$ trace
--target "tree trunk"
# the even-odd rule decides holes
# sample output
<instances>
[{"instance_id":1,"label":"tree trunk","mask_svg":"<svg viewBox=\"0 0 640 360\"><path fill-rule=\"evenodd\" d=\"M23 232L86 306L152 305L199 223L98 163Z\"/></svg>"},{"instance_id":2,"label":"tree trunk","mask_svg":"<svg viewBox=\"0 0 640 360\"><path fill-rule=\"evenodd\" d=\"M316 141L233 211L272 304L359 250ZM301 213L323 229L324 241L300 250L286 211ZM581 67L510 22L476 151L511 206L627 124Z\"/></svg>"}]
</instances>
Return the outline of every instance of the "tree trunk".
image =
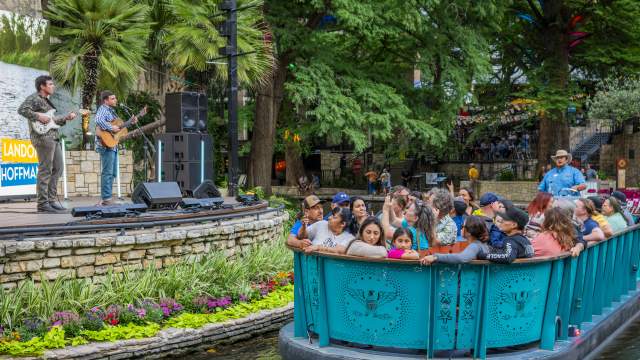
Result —
<instances>
[{"instance_id":1,"label":"tree trunk","mask_svg":"<svg viewBox=\"0 0 640 360\"><path fill-rule=\"evenodd\" d=\"M549 85L554 96L565 97L568 104L569 96L566 91L569 79L569 61L568 36L565 31L565 25L570 17L563 1L544 1L543 13L549 24L543 30L543 40L545 44L545 52L543 68L547 77L545 80ZM540 128L538 143L538 160L540 165L548 163L551 155L559 149L570 151L569 144L569 124L566 117L566 107L549 110L543 115L539 124Z\"/></svg>"},{"instance_id":2,"label":"tree trunk","mask_svg":"<svg viewBox=\"0 0 640 360\"><path fill-rule=\"evenodd\" d=\"M255 115L252 133L251 149L248 172L248 181L250 186L258 186L262 187L267 195L271 195L271 180L273 157L273 150L278 116L281 108L284 90L284 85L287 73L286 67L288 61L284 55L278 62L275 70L268 83L262 86L259 90L256 98Z\"/></svg>"},{"instance_id":3,"label":"tree trunk","mask_svg":"<svg viewBox=\"0 0 640 360\"><path fill-rule=\"evenodd\" d=\"M99 73L99 64L100 50L95 50L95 49L83 57L83 62L85 74L85 78L81 95L82 107L85 109L90 109L97 92L97 85ZM89 131L89 123L88 119L83 118L82 129L83 132L82 137L82 149L85 149L90 140Z\"/></svg>"},{"instance_id":4,"label":"tree trunk","mask_svg":"<svg viewBox=\"0 0 640 360\"><path fill-rule=\"evenodd\" d=\"M292 142L288 141L285 147L286 175L286 186L297 186L299 177L305 174L304 167L300 150L299 146ZM309 181L313 180L309 175Z\"/></svg>"}]
</instances>

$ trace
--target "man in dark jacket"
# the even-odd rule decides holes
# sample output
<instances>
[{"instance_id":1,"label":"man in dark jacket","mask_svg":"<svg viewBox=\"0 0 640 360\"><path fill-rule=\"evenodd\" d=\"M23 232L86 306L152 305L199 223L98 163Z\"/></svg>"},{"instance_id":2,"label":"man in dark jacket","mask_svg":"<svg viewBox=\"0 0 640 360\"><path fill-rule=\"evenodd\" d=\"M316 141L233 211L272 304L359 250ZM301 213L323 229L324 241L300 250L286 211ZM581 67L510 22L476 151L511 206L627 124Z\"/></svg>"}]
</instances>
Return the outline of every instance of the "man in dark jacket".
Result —
<instances>
[{"instance_id":1,"label":"man in dark jacket","mask_svg":"<svg viewBox=\"0 0 640 360\"><path fill-rule=\"evenodd\" d=\"M61 126L77 116L72 112L65 116L56 116L50 117L44 114L55 108L49 99L56 89L51 76L43 75L36 78L35 83L36 92L26 98L19 108L18 113L29 120L31 142L36 150L38 156L37 191L37 212L55 213L66 210L57 200L57 182L62 173L63 156L60 143L58 128L52 129L43 134L36 132L33 125L37 122L46 124L52 121Z\"/></svg>"},{"instance_id":2,"label":"man in dark jacket","mask_svg":"<svg viewBox=\"0 0 640 360\"><path fill-rule=\"evenodd\" d=\"M491 246L489 253L485 254L481 252L478 256L479 259L484 259L498 263L511 263L517 258L528 258L534 256L534 250L529 240L523 235L523 231L528 221L528 214L519 208L511 207L502 212L498 212L495 220L496 224L499 228L506 236L503 237L504 247L500 249Z\"/></svg>"}]
</instances>

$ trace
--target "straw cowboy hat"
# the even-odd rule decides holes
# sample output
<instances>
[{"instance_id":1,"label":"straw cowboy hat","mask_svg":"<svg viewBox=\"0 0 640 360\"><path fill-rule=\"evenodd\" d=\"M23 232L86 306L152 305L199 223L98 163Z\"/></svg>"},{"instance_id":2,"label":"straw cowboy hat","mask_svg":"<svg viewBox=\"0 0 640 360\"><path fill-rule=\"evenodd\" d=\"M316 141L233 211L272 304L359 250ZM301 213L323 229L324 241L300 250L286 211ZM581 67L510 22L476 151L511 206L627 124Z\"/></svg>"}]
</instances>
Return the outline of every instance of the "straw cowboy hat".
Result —
<instances>
[{"instance_id":1,"label":"straw cowboy hat","mask_svg":"<svg viewBox=\"0 0 640 360\"><path fill-rule=\"evenodd\" d=\"M555 161L556 158L561 157L567 157L567 162L571 162L572 160L572 155L565 150L557 150L555 155L552 155L551 158Z\"/></svg>"}]
</instances>

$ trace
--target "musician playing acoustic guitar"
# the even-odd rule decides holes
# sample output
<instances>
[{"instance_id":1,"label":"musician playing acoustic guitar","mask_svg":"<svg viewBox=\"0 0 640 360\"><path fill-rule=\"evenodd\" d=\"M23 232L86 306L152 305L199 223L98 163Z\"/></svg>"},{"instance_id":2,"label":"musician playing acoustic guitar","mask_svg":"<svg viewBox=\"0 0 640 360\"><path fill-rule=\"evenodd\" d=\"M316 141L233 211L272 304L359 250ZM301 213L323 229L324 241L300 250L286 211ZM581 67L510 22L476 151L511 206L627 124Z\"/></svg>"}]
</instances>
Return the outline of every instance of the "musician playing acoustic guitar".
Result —
<instances>
[{"instance_id":1,"label":"musician playing acoustic guitar","mask_svg":"<svg viewBox=\"0 0 640 360\"><path fill-rule=\"evenodd\" d=\"M38 155L37 192L37 211L45 213L58 213L66 210L57 200L57 182L63 171L63 158L58 128L52 128L44 133L39 133L33 128L37 122L47 124L52 121L61 126L67 121L75 118L76 114L72 112L65 116L56 116L50 117L44 114L55 108L48 97L55 92L55 86L52 77L44 74L35 79L35 85L37 92L27 97L18 109L18 113L29 120L29 125L31 141Z\"/></svg>"},{"instance_id":2,"label":"musician playing acoustic guitar","mask_svg":"<svg viewBox=\"0 0 640 360\"><path fill-rule=\"evenodd\" d=\"M95 120L97 129L95 142L96 146L96 151L100 154L101 164L101 205L105 206L114 204L112 197L112 192L113 180L117 172L117 163L116 159L117 155L117 141L112 147L106 146L100 135L101 132L107 132L111 134L115 134L120 132L124 129L114 123L118 118L113 108L117 105L117 99L115 94L108 90L101 92L100 98L102 102L96 113ZM137 116L133 116L126 124L135 124L138 120Z\"/></svg>"}]
</instances>

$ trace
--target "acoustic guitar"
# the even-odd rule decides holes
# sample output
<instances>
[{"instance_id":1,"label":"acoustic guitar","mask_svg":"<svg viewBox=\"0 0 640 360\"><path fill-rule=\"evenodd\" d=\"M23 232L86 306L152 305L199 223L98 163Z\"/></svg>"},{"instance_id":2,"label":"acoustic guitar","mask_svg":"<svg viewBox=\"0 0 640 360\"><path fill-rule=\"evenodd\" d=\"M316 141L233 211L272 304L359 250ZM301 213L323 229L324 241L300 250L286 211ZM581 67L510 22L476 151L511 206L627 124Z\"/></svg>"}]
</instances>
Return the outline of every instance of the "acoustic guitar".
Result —
<instances>
[{"instance_id":1,"label":"acoustic guitar","mask_svg":"<svg viewBox=\"0 0 640 360\"><path fill-rule=\"evenodd\" d=\"M131 118L126 122L121 119L117 118L110 122L112 125L116 125L121 129L117 132L113 132L101 129L99 126L96 126L96 134L101 141L104 146L111 148L113 148L117 146L121 138L128 134L128 127L132 124L135 117L139 118L143 116L147 113L147 107L145 106L139 113L137 116Z\"/></svg>"},{"instance_id":2,"label":"acoustic guitar","mask_svg":"<svg viewBox=\"0 0 640 360\"><path fill-rule=\"evenodd\" d=\"M46 116L50 118L50 121L45 124L39 121L32 122L32 127L35 132L41 135L47 134L50 130L60 128L61 126L57 124L54 120L56 109L52 109L44 113L38 113L38 114ZM85 109L80 109L76 111L82 115L90 113L90 111Z\"/></svg>"}]
</instances>

